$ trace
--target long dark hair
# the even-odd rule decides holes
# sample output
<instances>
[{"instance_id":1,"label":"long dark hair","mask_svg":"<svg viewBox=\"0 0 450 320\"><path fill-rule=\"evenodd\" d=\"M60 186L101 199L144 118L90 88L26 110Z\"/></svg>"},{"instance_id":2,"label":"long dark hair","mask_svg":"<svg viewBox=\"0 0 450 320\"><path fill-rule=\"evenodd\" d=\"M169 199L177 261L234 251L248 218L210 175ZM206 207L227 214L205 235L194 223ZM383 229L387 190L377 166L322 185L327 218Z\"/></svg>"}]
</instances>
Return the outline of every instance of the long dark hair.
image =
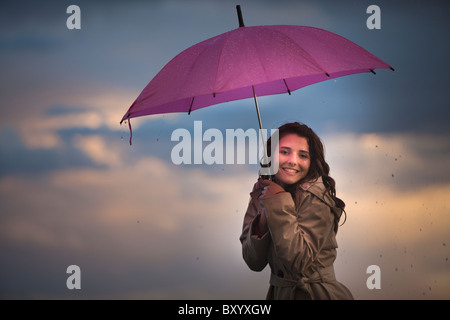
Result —
<instances>
[{"instance_id":1,"label":"long dark hair","mask_svg":"<svg viewBox=\"0 0 450 320\"><path fill-rule=\"evenodd\" d=\"M278 128L279 140L289 134L294 134L307 139L308 143L311 162L310 163L310 167L307 175L297 183L286 188L293 196L295 201L296 188L300 184L309 181L313 181L321 177L326 188L325 193L328 193L334 201L340 212L332 211L335 216L335 230L336 232L341 215L341 211L345 213L345 202L336 196L336 184L334 179L330 176L329 177L330 168L325 159L325 152L323 144L319 137L311 128L304 124L297 122L292 123L287 123ZM267 142L267 153L270 158L271 155L271 136ZM271 177L276 183L276 176Z\"/></svg>"}]
</instances>

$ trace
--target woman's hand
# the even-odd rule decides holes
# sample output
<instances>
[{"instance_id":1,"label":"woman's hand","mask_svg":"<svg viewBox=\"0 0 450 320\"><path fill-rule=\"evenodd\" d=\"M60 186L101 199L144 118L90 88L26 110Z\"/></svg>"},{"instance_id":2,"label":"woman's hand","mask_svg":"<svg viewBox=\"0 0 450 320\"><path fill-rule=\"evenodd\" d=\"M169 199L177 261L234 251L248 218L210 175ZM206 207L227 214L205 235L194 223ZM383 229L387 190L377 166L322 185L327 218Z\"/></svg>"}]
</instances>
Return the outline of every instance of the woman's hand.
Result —
<instances>
[{"instance_id":1,"label":"woman's hand","mask_svg":"<svg viewBox=\"0 0 450 320\"><path fill-rule=\"evenodd\" d=\"M258 219L255 232L257 234L261 237L268 232L267 219L266 213L262 204L262 199L285 191L283 188L274 182L269 180L265 180L260 178L254 187L254 191L261 193L258 197L261 203L262 211L257 218Z\"/></svg>"},{"instance_id":2,"label":"woman's hand","mask_svg":"<svg viewBox=\"0 0 450 320\"><path fill-rule=\"evenodd\" d=\"M274 195L280 193L285 192L285 190L278 184L272 181L268 180L262 180L261 183L263 186L261 193L260 199L266 198Z\"/></svg>"}]
</instances>

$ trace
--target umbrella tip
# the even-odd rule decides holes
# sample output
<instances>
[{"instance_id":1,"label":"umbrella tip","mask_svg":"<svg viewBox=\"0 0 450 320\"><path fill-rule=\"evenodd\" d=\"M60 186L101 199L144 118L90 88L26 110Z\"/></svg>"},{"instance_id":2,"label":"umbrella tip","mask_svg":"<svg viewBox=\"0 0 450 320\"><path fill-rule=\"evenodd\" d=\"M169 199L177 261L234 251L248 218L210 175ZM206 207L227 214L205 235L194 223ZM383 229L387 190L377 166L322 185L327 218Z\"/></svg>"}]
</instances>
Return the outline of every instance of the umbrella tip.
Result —
<instances>
[{"instance_id":1,"label":"umbrella tip","mask_svg":"<svg viewBox=\"0 0 450 320\"><path fill-rule=\"evenodd\" d=\"M245 27L244 23L241 9L240 5L236 5L237 14L238 14L239 23L239 27Z\"/></svg>"}]
</instances>

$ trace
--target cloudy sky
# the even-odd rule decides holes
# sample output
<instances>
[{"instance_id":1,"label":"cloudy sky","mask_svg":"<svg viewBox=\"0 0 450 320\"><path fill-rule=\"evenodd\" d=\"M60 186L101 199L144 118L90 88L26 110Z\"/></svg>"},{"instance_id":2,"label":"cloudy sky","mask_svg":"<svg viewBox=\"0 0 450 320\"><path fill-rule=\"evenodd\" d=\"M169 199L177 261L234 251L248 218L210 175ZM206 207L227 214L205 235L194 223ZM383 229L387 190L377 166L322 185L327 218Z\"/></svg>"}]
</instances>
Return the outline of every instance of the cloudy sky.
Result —
<instances>
[{"instance_id":1,"label":"cloudy sky","mask_svg":"<svg viewBox=\"0 0 450 320\"><path fill-rule=\"evenodd\" d=\"M377 74L358 74L316 84L288 94L259 98L264 128L275 128L288 121L308 123L322 138L326 147L326 156L340 196L347 204L347 221L338 232L339 251L335 266L338 279L349 287L356 299L450 299L450 139L449 42L449 4L445 1L367 1L363 0L193 1L1 1L0 5L0 255L0 299L264 299L268 285L269 268L258 274L249 270L242 259L239 237L250 191L258 175L256 165L174 165L170 155L177 142L171 141L171 132L182 127L193 133L194 121L202 121L203 129L214 128L220 130L258 127L252 99L214 106L190 113L133 118L133 146L128 145L129 129L118 122L139 93L168 61L190 45L238 27L235 5L241 4L246 26L283 24L312 26L326 29L352 40L394 67L395 71L377 70ZM73 3L81 8L81 30L68 30L66 8ZM366 8L373 3L381 8L381 30L368 30ZM81 270L81 290L68 290L66 268L77 264ZM375 264L381 269L381 289L368 290L366 268Z\"/></svg>"}]
</instances>

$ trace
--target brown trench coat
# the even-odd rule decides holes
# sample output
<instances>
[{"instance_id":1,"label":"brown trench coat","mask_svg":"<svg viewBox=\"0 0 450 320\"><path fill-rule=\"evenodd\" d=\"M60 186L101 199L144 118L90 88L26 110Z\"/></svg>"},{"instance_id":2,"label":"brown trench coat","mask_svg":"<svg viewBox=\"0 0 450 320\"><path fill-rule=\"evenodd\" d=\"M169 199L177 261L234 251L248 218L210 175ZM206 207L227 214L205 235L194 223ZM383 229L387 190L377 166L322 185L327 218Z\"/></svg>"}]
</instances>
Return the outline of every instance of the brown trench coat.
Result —
<instances>
[{"instance_id":1,"label":"brown trench coat","mask_svg":"<svg viewBox=\"0 0 450 320\"><path fill-rule=\"evenodd\" d=\"M323 195L325 188L321 177L314 182L306 183L297 187L297 203L295 203L290 193L284 192L266 198L262 200L263 207L259 198L261 190L254 187L248 208L244 218L243 230L240 239L242 245L243 257L250 269L256 271L262 271L268 263L271 269L270 287L266 299L353 299L351 292L342 284L335 280L333 264L335 260L337 244L336 240L334 216L331 210L340 210L328 194ZM259 236L255 231L259 220L259 215L265 208L269 232Z\"/></svg>"}]
</instances>

